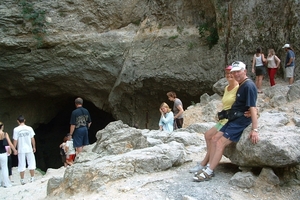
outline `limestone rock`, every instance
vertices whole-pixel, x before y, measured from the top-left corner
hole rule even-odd
[[[223,76],[223,67],[238,59],[250,66],[253,53],[258,46],[262,46],[264,51],[275,44],[276,52],[284,64],[285,52],[280,50],[288,37],[292,45],[299,46],[299,4],[295,1],[289,2],[281,1],[263,4],[253,0],[247,1],[241,5],[237,2],[200,0],[196,1],[183,0],[163,1],[139,1],[125,0],[121,2],[116,0],[102,1],[58,1],[54,0],[33,2],[29,4],[22,4],[18,1],[6,0],[0,4],[0,55],[0,78],[4,84],[0,86],[1,96],[0,100],[1,104],[0,114],[9,131],[15,126],[15,117],[21,112],[31,119],[34,127],[47,123],[69,103],[69,99],[79,95],[93,104],[98,108],[113,115],[116,120],[121,120],[130,125],[137,124],[142,128],[157,128],[157,109],[160,103],[167,100],[165,93],[171,90],[176,91],[186,107],[192,102],[198,102],[199,97],[204,93],[213,94],[212,85]],[[34,18],[36,13],[46,13],[40,18]],[[278,72],[279,77],[284,73],[284,66]],[[295,91],[289,98],[298,98]],[[219,95],[223,90],[216,90]],[[294,48],[298,56],[298,49]]]
[[[271,168],[263,168],[260,174],[259,173],[259,178],[263,179],[264,180],[268,183],[274,185],[278,185],[280,182],[279,178],[274,172]]]
[[[248,172],[238,172],[230,179],[229,183],[232,185],[237,186],[241,188],[250,188],[254,186],[255,182],[255,178],[253,174],[254,173]]]
[[[63,180],[57,190],[53,191],[50,189],[52,195],[61,192],[72,194],[76,192],[84,190],[87,191],[96,191],[108,182],[132,176],[135,173],[149,173],[157,171],[166,170],[173,166],[182,165],[186,160],[186,153],[182,144],[175,142],[170,142],[170,143],[142,149],[133,150],[129,152],[122,154],[98,158],[88,161],[81,162],[77,160],[74,165],[66,169]],[[79,155],[79,157],[84,157],[91,152],[84,152]],[[86,184],[82,184],[83,181]]]
[[[115,121],[117,122],[112,122],[104,129],[99,131],[96,136],[98,139],[93,149],[93,152],[98,154],[100,156],[115,155],[125,153],[134,149],[140,149],[148,147],[147,138],[142,135],[142,131],[138,129],[130,127],[122,122],[123,121]]]

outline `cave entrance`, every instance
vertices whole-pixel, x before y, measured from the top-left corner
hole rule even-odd
[[[36,151],[35,155],[36,159],[37,167],[43,171],[45,171],[49,168],[53,168],[57,169],[63,166],[59,152],[59,146],[63,141],[64,136],[69,132],[70,125],[69,124],[71,113],[75,108],[74,103],[69,103],[74,101],[75,97],[66,101],[65,100],[65,104],[62,108],[52,120],[47,124],[41,124],[35,129]],[[110,113],[108,113],[98,108],[91,102],[84,100],[83,107],[89,110],[91,116],[92,122],[91,126],[89,130],[89,141],[91,145],[96,141],[96,133],[100,130],[107,126],[106,125],[115,120]]]

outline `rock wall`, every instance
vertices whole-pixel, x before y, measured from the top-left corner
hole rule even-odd
[[[235,60],[241,60],[250,66],[252,55],[257,47],[262,46],[265,54],[268,48],[274,48],[283,61],[285,53],[281,48],[285,42],[294,45],[297,56],[299,43],[299,4],[293,0],[271,1],[245,0],[241,1],[197,0],[156,0],[150,1],[126,0],[122,1],[76,0],[59,1],[3,0],[0,6],[0,79],[2,83],[0,87],[0,117],[9,132],[15,124],[15,117],[21,113],[25,114],[33,127],[49,122],[66,104],[73,103],[67,100],[79,96],[124,122],[130,125],[138,124],[140,128],[151,128],[156,129],[159,117],[158,106],[165,100],[172,107],[165,94],[171,90],[175,91],[186,107],[190,105],[191,101],[198,102],[203,92],[212,93],[212,85],[223,76],[221,68]]]

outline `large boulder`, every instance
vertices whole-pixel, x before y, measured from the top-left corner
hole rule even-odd
[[[148,147],[147,139],[146,137],[142,135],[142,131],[138,129],[130,127],[119,120],[120,121],[112,122],[103,129],[97,132],[96,136],[98,140],[97,141],[93,149],[93,152],[99,154],[99,156],[115,155],[125,153],[132,150],[136,149],[140,149]]]
[[[249,139],[249,134],[251,130],[251,125],[245,130],[239,142],[226,148],[224,155],[230,159],[232,163],[236,164],[240,166],[245,166],[260,167],[267,166],[276,168],[281,167],[292,166],[300,164],[300,148],[298,144],[300,140],[300,131],[298,127],[294,126],[288,126],[289,120],[285,114],[280,112],[273,113],[267,112],[261,114],[258,124],[261,124],[259,131],[259,140],[258,144],[252,144]]]
[[[133,150],[123,154],[107,156],[99,158],[89,156],[91,152],[84,152],[79,155],[79,159],[83,156],[84,160],[77,160],[75,164],[66,169],[63,179],[59,180],[59,179],[50,180],[51,184],[48,185],[48,195],[55,195],[62,193],[73,194],[80,191],[96,191],[108,182],[132,176],[136,173],[142,174],[165,170],[166,170],[174,166],[180,165],[187,161],[184,145],[176,142],[170,142],[170,143],[142,149]],[[59,181],[59,187],[57,187],[57,181]],[[55,186],[55,188],[51,187]]]

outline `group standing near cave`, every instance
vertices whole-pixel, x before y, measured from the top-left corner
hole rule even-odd
[[[281,61],[275,53],[275,50],[271,48],[269,49],[268,50],[268,54],[266,58],[263,53],[261,48],[257,48],[252,60],[252,72],[256,75],[255,79],[255,83],[258,90],[258,93],[263,93],[262,90],[262,82],[266,74],[266,70],[267,70],[269,78],[270,84],[270,86],[274,86],[276,84],[275,81],[275,77],[277,72],[280,68],[280,65]],[[285,78],[288,79],[288,83],[289,87],[294,83],[295,71],[295,54],[290,44],[286,44],[282,47],[286,52],[286,56],[284,66]]]
[[[252,128],[249,134],[250,141],[255,144],[259,141],[256,102],[258,94],[262,93],[262,82],[267,68],[271,86],[275,86],[275,76],[280,66],[281,61],[276,55],[274,49],[269,49],[267,58],[264,56],[261,48],[258,48],[252,59],[252,71],[256,76],[255,83],[248,78],[246,65],[240,61],[236,61],[225,68],[225,76],[228,82],[228,86],[226,86],[222,100],[223,106],[223,110],[219,113],[219,120],[216,125],[205,133],[205,139],[207,147],[207,153],[204,159],[189,171],[194,173],[193,180],[201,182],[202,181],[210,180],[214,175],[214,171],[222,157],[225,147],[233,142],[238,142],[245,128],[252,123]],[[13,142],[11,142],[8,134],[3,131],[5,125],[0,121],[0,163],[2,174],[2,179],[0,183],[3,187],[11,187],[11,163],[9,157],[13,150],[13,155],[18,155],[18,171],[20,174],[20,181],[23,186],[26,182],[25,177],[26,163],[30,173],[29,183],[35,181],[34,174],[36,167],[36,162],[34,154],[36,152],[35,133],[32,127],[26,125],[24,116],[21,115],[17,118],[18,126],[13,129]],[[70,132],[65,136],[64,141],[60,146],[66,155],[62,155],[62,161],[65,167],[73,164],[75,157],[82,152],[84,146],[89,145],[88,130],[92,122],[89,111],[83,107],[83,99],[79,97],[75,99],[75,105],[76,109],[72,112],[70,120]],[[168,98],[174,105],[172,110],[167,103],[163,102],[159,109],[161,115],[159,122],[159,130],[170,132],[183,127],[184,120],[183,115],[184,111],[182,101],[177,96],[175,92],[171,91],[166,94]],[[286,51],[285,68],[285,76],[288,80],[289,87],[294,83],[295,69],[295,54],[290,44],[285,44],[282,48]]]
[[[18,171],[20,174],[20,182],[23,186],[26,182],[25,179],[25,175],[26,165],[29,170],[30,174],[29,182],[33,182],[35,180],[34,176],[36,167],[36,162],[34,154],[36,151],[35,141],[34,137],[35,133],[32,127],[26,125],[24,116],[20,115],[17,119],[18,126],[13,129],[13,144],[11,141],[8,133],[4,132],[4,124],[0,121],[0,159],[2,175],[2,180],[0,180],[0,185],[6,188],[12,186],[12,165],[10,155],[12,150],[14,154],[18,156]]]

